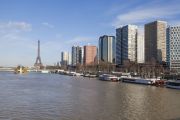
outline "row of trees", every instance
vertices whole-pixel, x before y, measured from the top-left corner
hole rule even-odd
[[[154,61],[149,62],[144,64],[140,64],[133,62],[128,61],[124,61],[122,66],[120,67],[121,71],[125,72],[129,72],[135,74],[133,75],[137,75],[145,78],[148,77],[148,78],[153,77],[163,77],[165,73],[168,73],[169,71],[169,70],[165,64],[160,64]]]
[[[148,78],[153,77],[164,77],[164,75],[171,72],[168,68],[165,63],[162,63],[160,64],[154,60],[149,61],[151,62],[141,64],[134,62],[128,61],[130,60],[125,60],[122,65],[117,65],[110,63],[102,61],[86,65],[78,64],[77,65],[73,67],[74,66],[60,66],[62,67],[57,66],[54,68],[59,69],[70,70],[79,72],[90,73],[98,73],[100,71],[104,73],[111,73],[112,71],[121,72],[132,73],[130,74],[140,76],[145,78],[148,77]]]

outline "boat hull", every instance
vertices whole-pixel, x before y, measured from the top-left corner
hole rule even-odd
[[[180,86],[178,86],[166,85],[167,88],[176,89],[180,90]]]
[[[109,75],[101,75],[99,78],[99,80],[105,81],[109,81],[116,82],[119,80],[118,77]]]
[[[168,81],[167,80],[166,85],[167,88],[178,89],[180,90],[180,81]]]
[[[129,78],[129,80],[127,77],[126,79],[122,79],[122,82],[130,83],[137,84],[148,85],[152,85],[152,82],[150,80],[138,79],[133,79]]]

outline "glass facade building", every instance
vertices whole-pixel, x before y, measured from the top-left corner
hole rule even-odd
[[[83,64],[83,59],[84,55],[83,51],[83,47],[77,46],[73,46],[72,49],[72,58],[71,56],[72,62],[72,66],[76,66],[78,64]]]
[[[137,61],[137,39],[138,27],[135,25],[127,25],[122,27],[121,27],[117,29],[116,30],[116,64],[122,64],[124,60]]]
[[[101,36],[99,39],[99,61],[107,62],[111,63],[115,63],[115,53],[116,49],[115,44],[116,46],[115,40],[115,36],[111,36],[103,35],[105,36]]]
[[[67,66],[68,64],[69,57],[69,53],[67,52],[61,52],[61,66]]]

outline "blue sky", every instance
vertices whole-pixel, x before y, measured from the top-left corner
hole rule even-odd
[[[71,51],[71,45],[85,45],[89,43],[93,45],[97,45],[99,36],[106,34],[109,35],[115,35],[115,28],[123,25],[130,24],[134,24],[138,25],[140,33],[144,34],[143,33],[143,28],[144,24],[158,19],[167,21],[169,25],[180,25],[180,0],[0,0],[0,66],[15,66],[19,64],[27,66],[33,66],[36,58],[37,52],[37,40],[40,39],[41,43],[41,57],[43,64],[47,65],[51,65],[60,60],[60,55],[61,51]]]

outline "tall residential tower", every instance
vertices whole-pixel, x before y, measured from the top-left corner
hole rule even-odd
[[[123,64],[124,59],[125,60],[128,60],[136,62],[137,60],[137,37],[138,27],[135,25],[128,25],[121,27],[117,29],[116,30],[116,64]]]
[[[138,33],[137,42],[137,63],[144,63],[144,36],[143,35],[139,35]]]
[[[163,21],[156,21],[146,24],[145,25],[145,62],[152,62],[150,61],[154,60],[159,63],[166,62],[166,34],[167,22]]]

